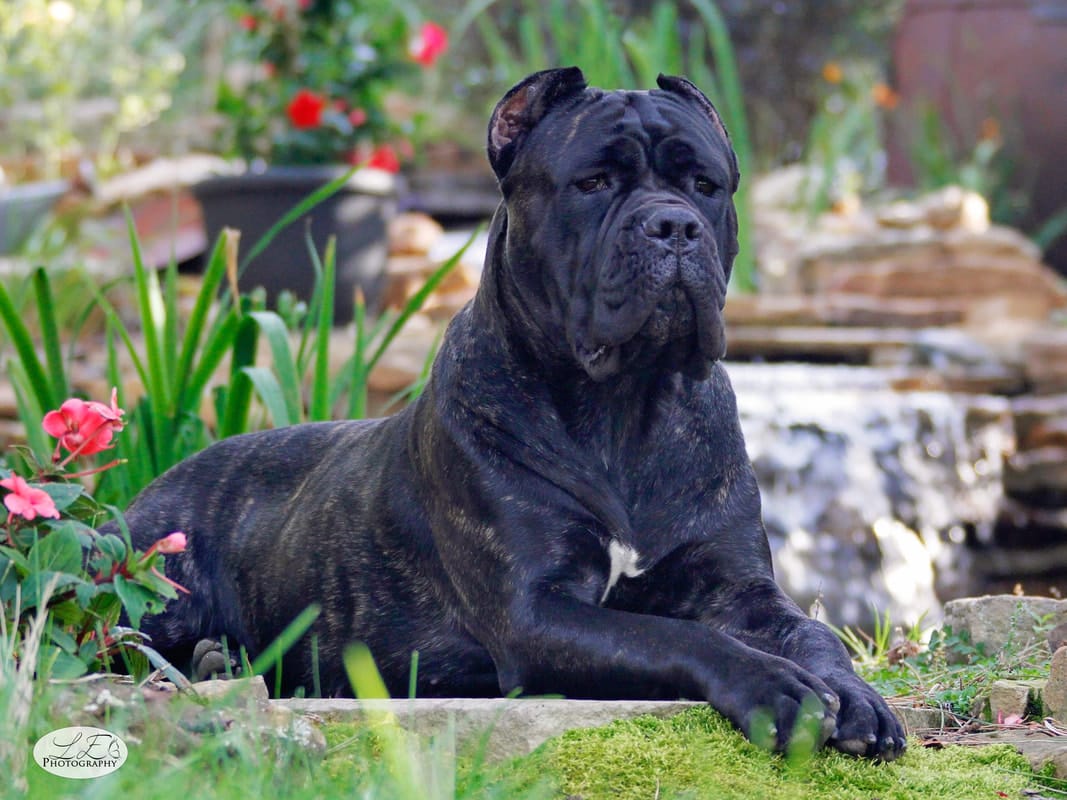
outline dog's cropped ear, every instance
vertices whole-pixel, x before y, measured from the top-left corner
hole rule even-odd
[[[518,147],[526,136],[554,105],[568,97],[582,92],[587,86],[583,73],[576,66],[537,72],[524,79],[505,94],[493,112],[488,129],[487,146],[490,163],[497,176],[502,179],[512,164]]]
[[[735,176],[732,191],[736,191],[740,175],[737,166],[737,160],[731,144],[728,132],[717,110],[705,94],[686,78],[660,74],[657,79],[658,86],[665,91],[680,95],[696,103],[710,118],[715,126],[719,130],[729,146],[733,169]]]

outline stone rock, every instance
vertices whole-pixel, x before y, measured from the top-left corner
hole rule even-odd
[[[944,607],[943,625],[956,633],[967,632],[973,644],[983,643],[987,653],[995,653],[1008,647],[1020,650],[1043,642],[1035,631],[1035,624],[1059,624],[1067,621],[1067,600],[1058,600],[1050,598],[1008,595],[988,595],[983,597],[965,598],[948,601]],[[1044,699],[1048,703],[1048,691]]]
[[[273,739],[279,745],[289,742],[296,744],[311,757],[320,760],[325,756],[327,744],[324,734],[306,715],[297,713],[291,709],[272,701],[268,707],[263,724],[259,731],[269,740]]]
[[[1045,447],[1067,447],[1067,394],[1041,396],[1030,396],[1014,398],[1011,407],[1016,435],[1016,450],[1021,451],[1032,450]]]
[[[327,721],[363,721],[394,722],[405,730],[425,736],[453,737],[457,749],[478,747],[487,733],[485,756],[490,760],[496,761],[527,754],[548,739],[572,729],[601,726],[616,720],[646,715],[664,717],[701,704],[681,701],[612,701],[513,699],[431,699],[362,701],[349,699],[289,699],[273,702],[297,712],[310,713]]]
[[[1027,377],[1038,394],[1067,393],[1067,327],[1059,326],[1055,327],[1049,326],[1035,331],[1021,344]]]
[[[443,227],[430,216],[417,212],[405,212],[397,215],[388,225],[389,252],[391,255],[410,254],[426,255],[444,233]]]
[[[1004,487],[1007,495],[1026,501],[1030,505],[1040,508],[1067,508],[1067,446],[1057,446],[1042,447],[1014,454],[1006,461],[1004,473]]]
[[[1044,702],[1053,717],[1062,722],[1067,720],[1067,647],[1059,647],[1053,655],[1050,666],[1049,675],[1044,693]]]
[[[1050,653],[1054,653],[1067,643],[1067,623],[1062,623],[1053,628],[1049,633],[1047,639]]]
[[[943,709],[906,705],[889,700],[889,707],[905,727],[907,735],[913,735],[920,731],[955,729],[959,726],[956,718],[950,713]]]
[[[955,398],[939,393],[897,393],[878,380],[879,373],[855,368],[733,364],[728,368],[737,396],[743,432],[761,490],[764,518],[779,583],[805,609],[818,600],[832,623],[870,627],[873,605],[900,624],[917,621],[925,612],[927,624],[939,621],[940,598],[974,592],[972,556],[964,545],[968,528],[975,536],[989,538],[1001,497],[1000,464],[1011,437],[1007,402],[996,398]]]
[[[1041,709],[1046,682],[1040,679],[1030,680],[1013,680],[1001,679],[994,682],[990,688],[989,703],[991,721],[1000,722],[1012,716],[1026,718],[1030,709]]]
[[[269,693],[262,675],[257,675],[252,677],[224,680],[216,679],[194,682],[191,687],[198,697],[208,702],[225,701],[229,704],[244,706],[251,706],[269,701]]]

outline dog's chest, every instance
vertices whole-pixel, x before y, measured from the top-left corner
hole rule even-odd
[[[609,576],[599,603],[605,603],[611,591],[622,577],[635,578],[645,571],[640,566],[640,554],[633,548],[614,539],[608,543],[608,553],[610,561]]]

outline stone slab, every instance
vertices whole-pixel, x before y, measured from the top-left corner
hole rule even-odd
[[[646,715],[667,717],[701,704],[687,701],[609,701],[546,699],[420,699],[408,700],[294,699],[273,701],[296,712],[313,714],[327,721],[366,722],[373,725],[384,714],[390,714],[403,729],[427,736],[453,735],[457,748],[477,747],[488,732],[485,755],[490,760],[501,760],[530,753],[544,742],[569,730],[602,726],[617,720]]]
[[[570,730],[603,726],[615,721],[648,715],[664,718],[703,704],[689,701],[607,701],[552,699],[417,699],[377,700],[292,698],[272,701],[272,705],[315,716],[327,722],[365,722],[369,725],[379,724],[385,715],[405,730],[425,736],[451,736],[458,749],[478,747],[487,735],[485,757],[495,761],[526,755],[548,740]],[[958,723],[952,715],[938,709],[914,708],[901,702],[890,706],[905,725],[909,734],[925,731],[954,729]]]

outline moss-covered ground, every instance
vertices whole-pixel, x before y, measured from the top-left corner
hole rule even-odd
[[[646,717],[617,722],[603,728],[571,731],[546,743],[531,755],[498,765],[473,764],[470,758],[460,758],[455,781],[455,797],[546,798],[581,798],[585,800],[647,800],[672,798],[840,800],[971,800],[982,798],[1021,797],[1022,790],[1038,783],[1026,760],[1008,746],[926,748],[913,739],[905,756],[893,764],[874,763],[828,751],[794,758],[771,754],[749,743],[721,717],[708,709],[693,709],[668,719]],[[361,757],[340,748],[327,759],[325,769],[336,777],[348,771],[363,769]],[[354,731],[354,726],[332,726],[330,737],[336,744]]]

